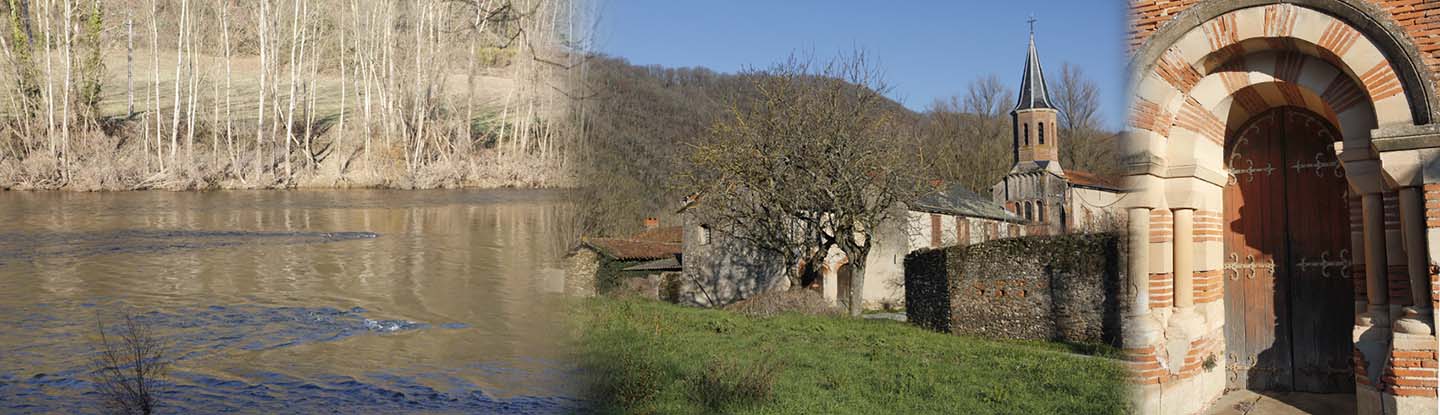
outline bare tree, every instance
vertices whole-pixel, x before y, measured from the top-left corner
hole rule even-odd
[[[97,389],[107,410],[120,414],[152,414],[160,404],[160,396],[168,371],[167,346],[149,325],[126,312],[119,327],[107,328],[102,319],[97,318],[97,327],[100,341],[97,345],[97,353],[91,363]]]
[[[983,193],[1014,164],[1015,158],[1012,148],[1011,123],[1008,114],[1014,104],[1012,91],[1002,85],[998,77],[992,74],[974,79],[968,86],[965,94],[935,101],[927,110],[920,125],[926,151],[916,153],[917,158],[931,168],[930,177],[958,183],[974,191]]]
[[[64,62],[64,80],[62,92],[62,116],[61,120],[62,126],[61,149],[61,169],[62,177],[69,177],[69,161],[72,157],[69,151],[69,143],[71,139],[70,123],[72,118],[70,107],[71,99],[71,92],[73,88],[74,37],[73,22],[73,6],[70,0],[62,0],[64,9],[63,18],[63,28],[65,47],[63,56]]]
[[[135,116],[134,95],[134,33],[132,12],[127,9],[126,24],[126,43],[127,47],[126,54],[126,80],[127,102],[127,108],[126,119]]]
[[[1096,129],[1099,107],[1099,93],[1096,84],[1084,75],[1083,70],[1079,67],[1066,62],[1062,64],[1060,82],[1055,89],[1055,103],[1059,108],[1061,115],[1061,128],[1073,130]]]
[[[259,10],[259,26],[257,30],[259,39],[259,61],[260,65],[258,93],[258,108],[256,134],[255,163],[255,176],[258,181],[262,175],[264,162],[263,149],[265,135],[265,115],[267,68],[267,44],[267,35],[269,31],[269,6],[270,0],[261,0]]]
[[[903,217],[901,203],[913,200],[923,188],[919,175],[923,170],[911,157],[917,149],[904,130],[895,128],[897,111],[883,95],[889,89],[861,52],[815,68],[811,63],[794,57],[769,69],[747,73],[760,97],[731,103],[728,115],[713,127],[706,141],[698,144],[691,159],[691,171],[682,175],[683,183],[703,189],[711,202],[704,205],[722,217],[740,218],[729,223],[738,228],[725,231],[737,235],[753,235],[799,229],[800,236],[809,238],[814,250],[802,249],[795,255],[840,248],[853,271],[848,303],[852,316],[862,312],[865,263],[876,242],[873,236],[885,224]]]
[[[158,28],[160,17],[158,9],[158,0],[151,0],[151,43],[153,90],[154,99],[153,106],[153,116],[155,120],[155,140],[156,158],[159,170],[163,172],[165,168],[163,156],[163,134],[161,108],[161,87],[159,57],[160,50],[159,45],[159,33]]]
[[[233,139],[232,95],[232,83],[233,79],[232,56],[229,22],[229,10],[228,3],[223,0],[217,0],[220,10],[220,17],[222,29],[222,38],[224,45],[225,73],[225,90],[224,94],[225,108],[224,118],[225,122],[225,135],[230,157],[232,163],[237,162]]]
[[[1098,89],[1093,81],[1077,66],[1066,63],[1062,67],[1060,82],[1056,84],[1054,100],[1061,114],[1061,131],[1065,140],[1060,148],[1062,165],[1072,169],[1092,172],[1106,176],[1116,174],[1118,167],[1115,162],[1117,141],[1114,134],[1103,129],[1098,120],[1100,106]]]
[[[180,29],[177,34],[176,51],[177,55],[175,68],[174,97],[172,112],[173,116],[171,126],[170,152],[169,156],[173,165],[178,147],[179,128],[181,117],[182,103],[181,98],[183,89],[181,84],[184,77],[185,40],[188,31],[183,29],[187,26],[189,14],[188,0],[181,0],[181,12]]]

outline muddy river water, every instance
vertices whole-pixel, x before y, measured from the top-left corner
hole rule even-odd
[[[0,413],[94,413],[100,410],[89,367],[97,340],[97,321],[112,321],[128,313],[152,328],[166,344],[171,364],[161,413],[410,413],[569,413],[578,408],[576,370],[566,359],[564,312],[555,300],[563,284],[559,261],[566,248],[565,228],[570,208],[557,193],[530,191],[344,191],[286,191],[63,193],[0,192]]]

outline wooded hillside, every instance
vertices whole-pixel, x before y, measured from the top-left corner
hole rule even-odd
[[[3,0],[3,63],[0,74],[4,87],[0,123],[0,188],[63,188],[85,190],[382,186],[386,187],[561,186],[570,184],[570,163],[578,150],[580,80],[584,73],[587,12],[579,1],[554,0]]]
[[[656,216],[673,225],[678,219],[672,213],[687,194],[696,190],[682,187],[672,178],[684,170],[683,161],[697,142],[725,112],[730,103],[754,99],[757,70],[728,75],[703,68],[671,68],[633,65],[620,58],[600,56],[590,59],[588,84],[596,93],[587,103],[586,157],[577,166],[581,180],[577,194],[585,219],[581,230],[587,234],[623,234],[638,229],[645,217]],[[993,75],[971,81],[964,92],[930,104],[923,112],[912,111],[893,101],[883,107],[901,122],[895,134],[912,134],[925,151],[915,153],[916,161],[929,168],[931,177],[960,183],[982,195],[1012,167],[1010,112],[1016,95]],[[1077,67],[1064,65],[1051,97],[1064,110],[1061,117],[1063,166],[1105,175],[1113,174],[1114,134],[1099,129],[1098,91]]]

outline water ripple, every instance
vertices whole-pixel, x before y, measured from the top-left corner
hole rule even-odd
[[[377,238],[379,234],[371,232],[274,232],[125,229],[99,232],[22,232],[0,233],[0,265],[17,261],[26,261],[44,258],[80,258],[97,255],[158,253],[208,249],[246,245],[283,245],[324,243]]]
[[[229,412],[312,413],[333,412],[338,408],[380,413],[422,411],[496,413],[568,413],[579,409],[581,402],[567,397],[517,396],[498,399],[459,377],[442,379],[450,387],[442,389],[413,377],[389,373],[369,373],[362,377],[328,374],[300,377],[268,371],[239,372],[233,379],[210,373],[173,372],[165,384],[163,413],[210,413]],[[465,325],[451,322],[438,326],[402,319],[369,318],[365,308],[299,307],[244,304],[231,306],[212,305],[141,313],[133,317],[161,335],[168,348],[180,353],[171,357],[175,362],[207,357],[230,350],[271,350],[313,343],[330,342],[358,335],[392,336],[414,331],[459,329]],[[89,343],[74,339],[86,323],[54,318],[52,313],[75,309],[115,310],[125,305],[115,304],[56,306],[40,305],[21,310],[0,308],[0,313],[21,317],[0,322],[0,332],[30,331],[35,336],[21,346],[0,341],[0,354],[9,357],[0,364],[0,413],[87,412],[98,408],[96,391],[85,363],[95,352]],[[25,374],[26,369],[58,365],[69,368],[51,373]],[[501,367],[474,367],[482,372],[503,373],[518,369]],[[419,377],[431,378],[448,376],[420,369]],[[47,361],[46,357],[69,356],[66,362]]]

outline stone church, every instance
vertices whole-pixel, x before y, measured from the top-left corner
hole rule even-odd
[[[1440,0],[1131,0],[1131,118],[1125,134],[1126,196],[1121,202],[1129,229],[1127,276],[1130,294],[1124,345],[1140,414],[1187,414],[1208,412],[1229,394],[1295,392],[1286,396],[1345,403],[1334,408],[1361,414],[1437,414],[1437,345],[1433,312],[1437,291],[1436,263],[1440,253],[1440,98],[1436,94],[1436,71],[1440,69],[1440,36],[1434,31]]]
[[[1062,168],[1059,157],[1062,140],[1057,122],[1059,111],[1052,103],[1032,31],[1026,57],[1017,105],[1012,111],[1013,169],[992,187],[992,200],[1031,225],[1029,234],[1056,234],[1117,229],[1119,218],[1111,213],[1121,193],[1115,183],[1088,172]]]

